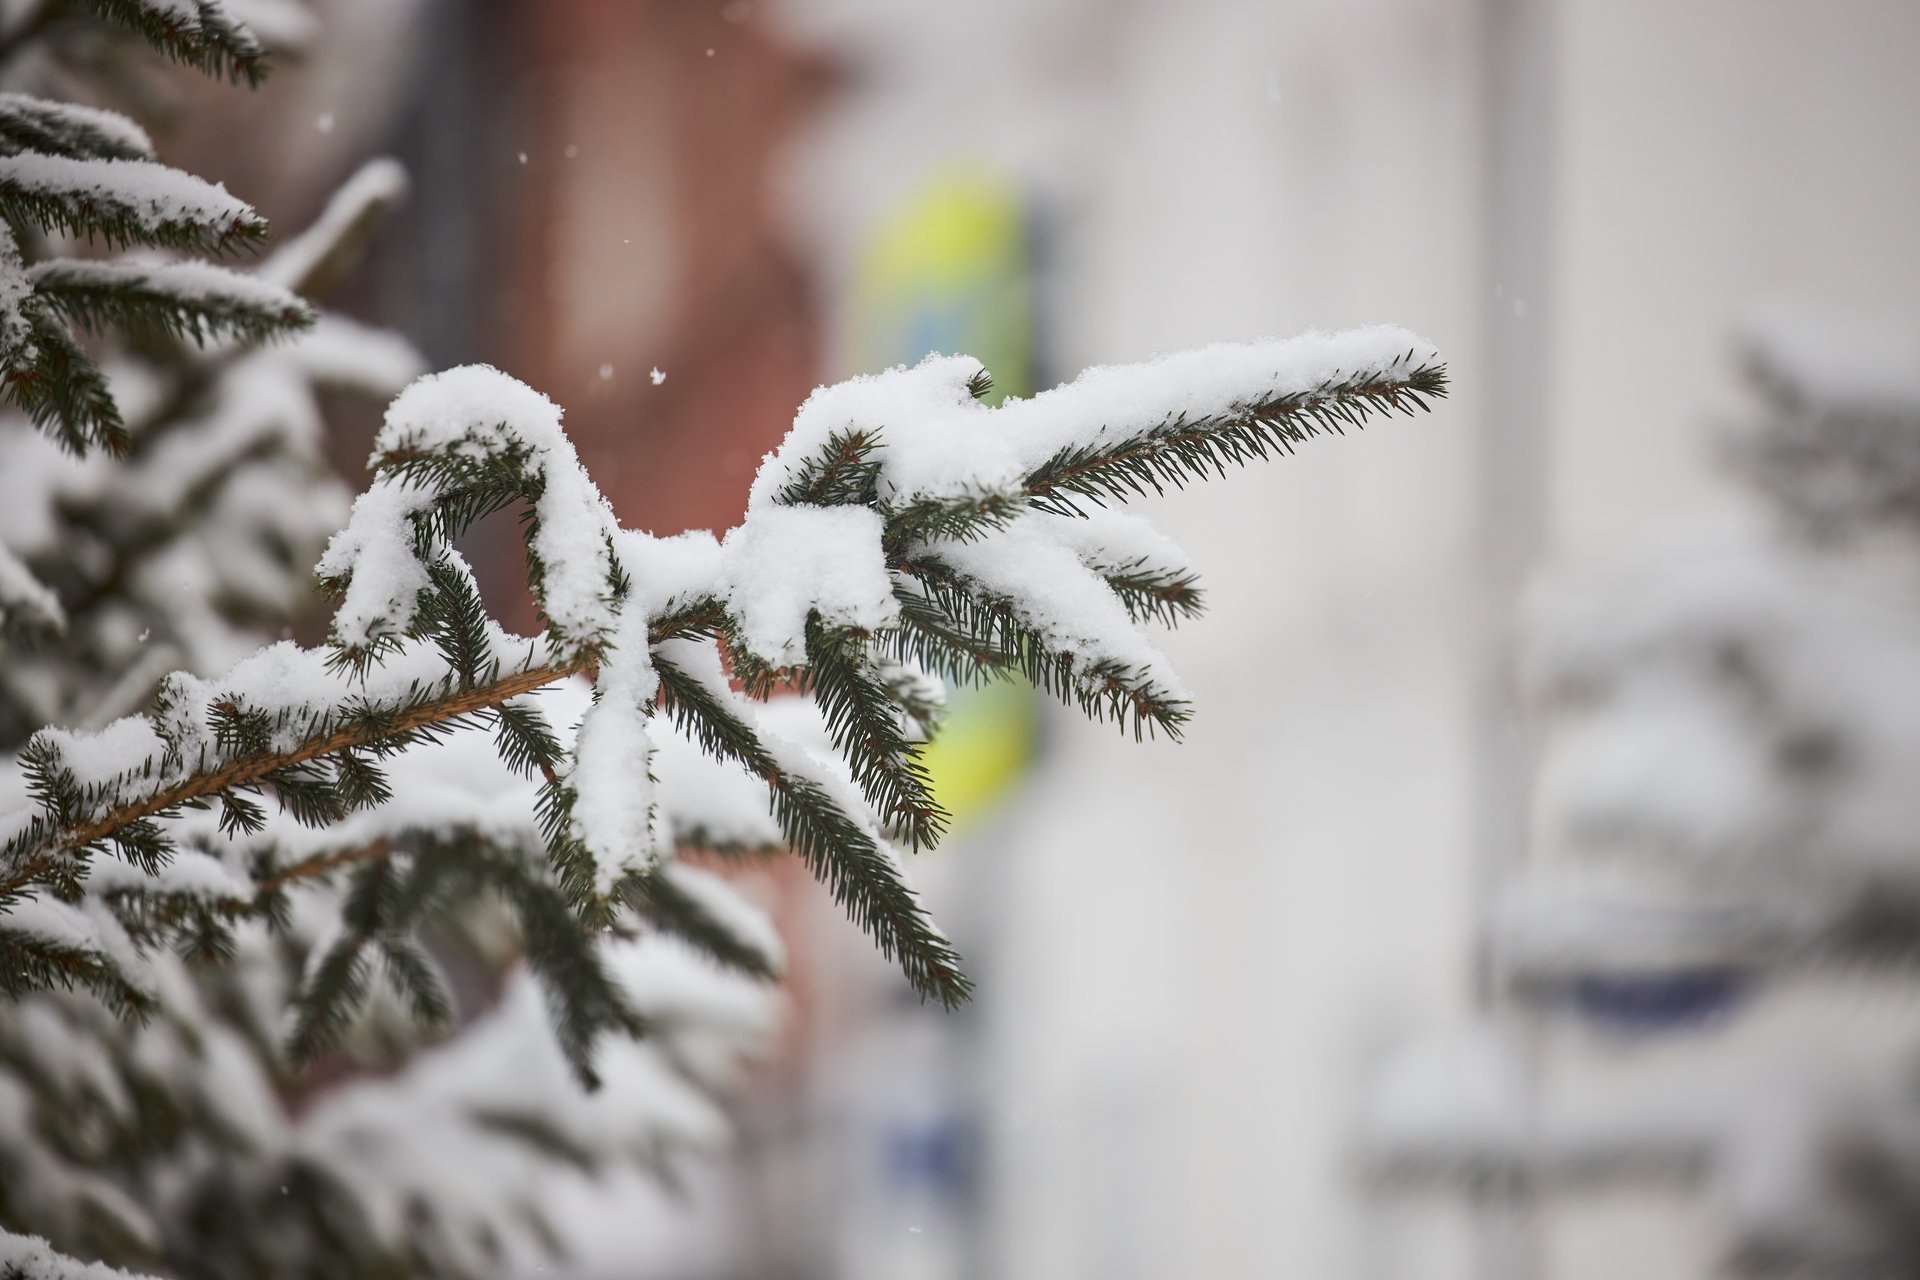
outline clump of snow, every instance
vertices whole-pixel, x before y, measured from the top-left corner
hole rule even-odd
[[[0,1271],[17,1280],[146,1280],[134,1273],[102,1264],[79,1261],[57,1252],[42,1238],[30,1235],[24,1236],[0,1231]]]
[[[104,944],[92,919],[78,908],[51,898],[41,897],[30,898],[16,897],[6,901],[4,912],[0,912],[0,930],[33,937],[56,946],[98,951]]]
[[[410,343],[394,332],[372,328],[340,316],[321,314],[310,327],[263,355],[285,360],[316,383],[326,387],[350,390],[372,397],[389,397],[426,371],[424,359]]]
[[[1301,396],[1343,381],[1396,381],[1420,367],[1439,364],[1438,349],[1411,331],[1395,326],[1373,326],[1331,333],[1312,331],[1288,338],[1216,344],[1139,363],[1091,368],[1069,383],[1024,400],[1011,400],[991,412],[1001,415],[1000,430],[1014,441],[1028,470],[1035,468],[1062,449],[1122,440],[1172,418],[1195,422]]]
[[[1788,516],[1796,532],[1819,541],[1835,541],[1879,527],[1920,524],[1920,324],[1912,319],[1846,323],[1776,308],[1752,317],[1742,335],[1749,373],[1763,396],[1758,420],[1730,437],[1730,458],[1740,472]]]
[[[543,610],[561,634],[583,642],[611,629],[614,623],[609,597],[610,545],[620,530],[609,505],[587,476],[561,426],[561,410],[551,400],[491,366],[472,365],[430,375],[414,382],[392,402],[376,440],[375,457],[433,450],[457,454],[498,454],[519,448],[528,454],[527,467],[540,477],[541,491],[534,510],[540,525],[530,544],[544,567]]]
[[[1027,517],[1046,531],[1046,536],[1072,550],[1087,567],[1102,573],[1145,570],[1170,576],[1192,575],[1192,565],[1184,549],[1142,517],[1114,509],[1094,507],[1081,517],[1035,513]]]
[[[244,901],[253,895],[253,887],[245,878],[217,858],[193,849],[181,849],[154,872],[150,873],[114,857],[96,857],[90,862],[86,882],[89,891],[94,893],[147,892],[187,896],[211,902],[226,901]]]
[[[0,225],[0,362],[14,369],[29,364],[36,358],[37,348],[26,307],[34,292],[32,281],[11,228]]]
[[[624,529],[616,537],[616,552],[631,581],[635,598],[642,602],[647,613],[654,618],[689,606],[713,594],[722,576],[721,544],[709,530],[695,530],[664,538]]]
[[[1040,634],[1052,650],[1075,655],[1079,669],[1109,663],[1147,680],[1171,698],[1185,696],[1171,666],[1143,636],[1109,586],[1053,535],[1060,522],[1030,513],[973,540],[936,543],[928,551],[990,597],[1007,603],[1022,623]]]
[[[1818,900],[1803,891],[1785,892],[1785,885],[1693,883],[1682,877],[1657,875],[1651,867],[1602,865],[1576,871],[1570,867],[1537,870],[1502,887],[1489,912],[1488,933],[1502,972],[1529,984],[1550,983],[1593,974],[1632,975],[1763,965],[1810,942],[1827,917]]]
[[[766,458],[749,491],[749,517],[776,505],[779,494],[809,461],[823,455],[834,434],[861,431],[879,435],[884,497],[973,495],[1006,492],[1024,474],[1001,432],[988,429],[991,413],[972,398],[967,384],[983,371],[980,362],[970,357],[930,356],[912,368],[898,368],[816,389],[803,404],[782,444]]]
[[[164,744],[152,721],[145,717],[131,716],[119,720],[94,733],[79,733],[56,727],[43,728],[33,737],[36,744],[51,751],[63,769],[83,788],[108,785],[128,774],[139,772],[164,749]]]
[[[881,545],[883,522],[880,514],[866,507],[771,506],[754,511],[723,540],[720,586],[750,652],[777,668],[805,661],[805,628],[809,614],[817,611],[827,626],[874,630],[897,622],[898,610]]]
[[[1596,847],[1726,866],[1819,866],[1841,874],[1920,878],[1912,858],[1912,833],[1920,824],[1920,793],[1910,784],[1920,752],[1920,724],[1909,712],[1920,697],[1920,613],[1902,599],[1842,578],[1821,562],[1780,554],[1673,557],[1656,572],[1562,575],[1532,593],[1525,646],[1527,686],[1548,720],[1535,813],[1536,840],[1547,853]]]
[[[569,781],[576,795],[573,811],[574,831],[596,860],[595,893],[607,897],[622,874],[651,866],[659,855],[651,762],[654,748],[647,727],[647,710],[659,686],[648,645],[648,617],[641,608],[623,608],[601,665],[594,704],[582,718],[574,746],[573,766]]]
[[[381,477],[355,500],[347,525],[330,539],[315,571],[323,579],[348,583],[332,622],[334,639],[350,648],[364,648],[379,637],[403,634],[414,622],[418,595],[430,585],[429,569],[415,550],[413,520],[432,506],[435,492],[423,485]]]

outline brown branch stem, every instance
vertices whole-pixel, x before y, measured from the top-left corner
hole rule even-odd
[[[302,743],[289,751],[246,755],[208,772],[195,774],[143,797],[123,802],[92,819],[61,831],[42,852],[26,861],[0,885],[0,899],[10,895],[51,867],[63,855],[88,846],[130,823],[233,788],[252,784],[281,769],[495,707],[585,669],[585,660],[569,663],[536,666],[411,707],[378,730],[357,726],[340,729]]]

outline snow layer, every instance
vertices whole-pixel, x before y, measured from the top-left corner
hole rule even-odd
[[[36,358],[37,350],[26,306],[33,293],[32,281],[11,228],[0,225],[0,364],[13,370],[28,365]]]
[[[596,859],[595,893],[609,897],[622,874],[651,866],[658,857],[662,841],[657,831],[652,766],[653,746],[647,724],[647,710],[659,688],[648,642],[648,614],[632,604],[622,609],[600,669],[595,702],[582,719],[575,740],[570,784],[576,795],[573,811],[574,832]]]
[[[0,1231],[0,1271],[19,1280],[143,1280],[133,1273],[101,1264],[79,1261],[58,1253],[42,1238],[35,1236],[22,1236]]]
[[[347,579],[347,588],[331,624],[336,641],[355,650],[367,647],[380,637],[402,635],[414,622],[418,595],[429,586],[429,568],[414,549],[413,520],[432,508],[435,492],[423,485],[382,477],[355,499],[347,525],[330,539],[315,571],[323,580]]]
[[[561,429],[561,410],[551,400],[489,365],[463,366],[416,380],[392,402],[375,443],[375,457],[418,450],[478,455],[521,449],[528,454],[527,468],[542,477],[542,491],[534,509],[540,525],[531,543],[545,570],[542,608],[562,634],[583,641],[612,629],[614,622],[609,595],[611,545],[620,530],[609,505],[581,468],[574,448]],[[379,533],[388,533],[383,515]]]
[[[109,290],[143,289],[169,296],[184,307],[236,306],[267,314],[306,315],[306,303],[273,280],[199,261],[146,262],[125,258],[114,261],[54,259],[34,265],[27,273],[33,286],[43,289],[75,288]]]
[[[1108,508],[1092,508],[1082,518],[1036,513],[1031,518],[1046,530],[1046,537],[1071,549],[1088,567],[1104,572],[1146,568],[1169,575],[1190,574],[1193,568],[1184,549],[1142,517]]]
[[[927,550],[992,598],[1006,601],[1022,622],[1040,634],[1051,649],[1076,656],[1078,669],[1108,663],[1149,682],[1170,698],[1184,698],[1184,692],[1168,661],[1145,639],[1109,586],[1085,565],[1073,549],[1057,540],[1056,530],[1066,522],[1031,513],[974,540],[936,543]],[[1102,547],[1097,528],[1087,545]]]
[[[69,102],[58,102],[19,93],[0,93],[0,119],[22,119],[41,129],[72,129],[94,134],[110,140],[120,149],[152,158],[154,145],[144,129],[132,119],[118,112]]]
[[[827,626],[875,630],[897,622],[898,610],[881,545],[883,522],[880,514],[866,507],[771,506],[750,512],[748,520],[728,533],[722,545],[721,590],[741,628],[741,638],[751,652],[774,667],[795,665],[805,661],[805,629],[809,614],[816,611]]]
[[[1141,363],[1090,368],[1072,382],[1027,399],[1011,399],[992,409],[974,400],[966,387],[982,366],[969,357],[931,356],[918,365],[817,389],[802,407],[788,436],[764,462],[750,493],[750,513],[771,506],[809,460],[822,455],[834,434],[860,430],[880,437],[881,496],[899,506],[918,498],[956,498],[1016,492],[1021,479],[1063,449],[1118,442],[1173,419],[1196,421],[1224,417],[1356,377],[1392,378],[1440,359],[1434,346],[1403,328],[1382,326],[1331,333],[1312,332],[1287,339],[1218,344]]]
[[[132,217],[149,235],[185,225],[223,230],[253,224],[259,217],[250,206],[227,193],[223,185],[211,183],[151,161],[75,159],[29,152],[0,157],[0,185],[29,194],[47,197],[89,199]]]

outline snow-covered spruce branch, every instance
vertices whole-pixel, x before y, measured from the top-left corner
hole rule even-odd
[[[139,335],[204,345],[230,337],[258,341],[304,328],[313,318],[297,294],[263,274],[246,274],[202,262],[130,258],[112,261],[47,256],[50,244],[62,237],[123,248],[218,255],[259,246],[267,225],[251,207],[214,185],[158,162],[146,133],[135,123],[109,111],[8,92],[0,95],[0,393],[76,453],[98,447],[122,453],[132,442],[106,378],[72,334],[71,327],[127,330]],[[91,0],[80,7],[143,36],[165,55],[190,64],[257,83],[264,67],[261,45],[217,0]]]
[[[1839,543],[1870,530],[1896,529],[1909,536],[1920,524],[1920,356],[1920,327],[1912,323],[1846,321],[1775,309],[1750,316],[1738,337],[1749,385],[1757,393],[1758,413],[1726,442],[1737,472],[1780,512],[1792,532],[1817,543]]]
[[[52,437],[11,425],[0,434],[0,649],[0,751],[16,750],[44,723],[101,725],[146,703],[168,670],[221,670],[258,646],[254,623],[284,617],[307,593],[299,569],[343,519],[350,498],[323,459],[323,394],[386,400],[424,370],[419,356],[397,337],[324,313],[291,340],[267,344],[227,337],[201,348],[175,347],[104,358],[100,366],[124,412],[130,442],[123,455],[74,455]],[[343,185],[314,226],[278,245],[248,276],[279,290],[314,289],[359,251],[373,223],[404,194],[405,177],[391,161],[375,161]],[[128,607],[144,619],[144,630],[126,627]]]
[[[969,992],[956,955],[906,886],[894,845],[931,846],[946,822],[916,755],[938,719],[937,674],[965,680],[1019,674],[1136,733],[1178,729],[1189,711],[1177,679],[1136,625],[1146,617],[1174,621],[1198,609],[1193,572],[1170,541],[1104,504],[1187,481],[1395,409],[1410,413],[1446,390],[1436,352],[1404,330],[1385,328],[1207,349],[1146,364],[1094,370],[1056,391],[989,409],[975,399],[986,383],[976,361],[947,357],[815,392],[754,482],[745,522],[727,533],[658,538],[621,527],[577,460],[552,402],[490,367],[463,368],[419,380],[392,404],[371,461],[375,477],[318,567],[340,601],[326,650],[273,645],[217,681],[171,676],[152,711],[91,735],[46,729],[21,754],[33,804],[6,822],[0,902],[35,888],[75,901],[104,864],[160,870],[181,851],[173,826],[187,808],[207,807],[229,839],[261,829],[263,792],[299,823],[330,829],[391,797],[385,762],[458,724],[485,721],[506,764],[538,781],[543,850],[575,931],[606,928],[645,910],[650,876],[673,845],[656,785],[661,717],[765,787],[779,838],[801,856],[923,996],[957,1004]],[[528,575],[546,630],[536,638],[509,637],[487,615],[454,541],[476,517],[522,505]],[[595,695],[569,744],[525,694],[579,672],[593,676]],[[770,727],[762,700],[784,686],[812,695],[825,741],[809,744]],[[621,1019],[591,1007],[575,1010],[562,1038],[582,1071],[595,1035]],[[530,960],[560,941],[528,936]]]
[[[267,74],[267,51],[257,37],[231,14],[224,0],[81,0],[82,7],[133,33],[167,57],[207,73],[257,87]]]

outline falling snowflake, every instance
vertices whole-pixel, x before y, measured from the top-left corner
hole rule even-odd
[[[599,367],[599,377],[604,381],[609,381],[613,378],[614,372],[614,366],[610,363],[602,363]]]
[[[657,386],[662,384],[665,381],[666,375],[661,369],[655,367],[650,370],[649,376],[653,385]]]

